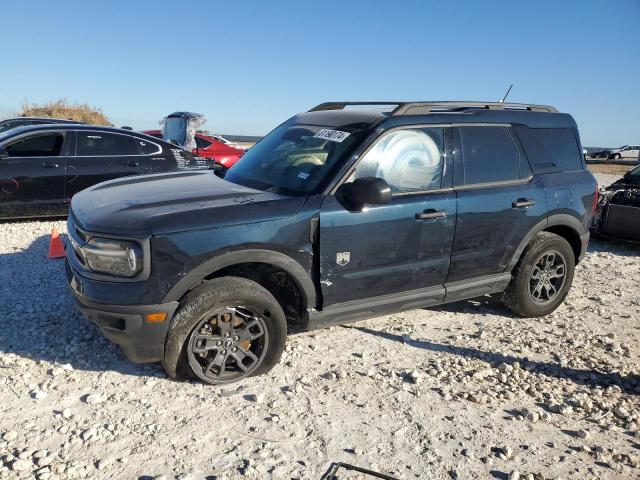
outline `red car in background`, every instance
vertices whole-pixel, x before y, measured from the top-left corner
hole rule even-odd
[[[231,146],[220,141],[213,137],[196,132],[195,137],[197,148],[192,151],[194,155],[210,159],[228,168],[235,164],[244,154],[244,150]],[[160,130],[148,130],[143,133],[162,139],[162,135]]]

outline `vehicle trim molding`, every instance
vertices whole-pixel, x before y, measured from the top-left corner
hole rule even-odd
[[[338,303],[320,311],[311,310],[303,323],[304,329],[313,330],[343,324],[374,317],[390,313],[435,305],[441,303],[445,295],[445,288],[441,285],[437,286],[424,288],[386,295]]]

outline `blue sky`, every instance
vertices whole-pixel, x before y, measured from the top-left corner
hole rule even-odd
[[[206,129],[222,133],[263,134],[288,117],[326,100],[498,100],[511,82],[515,85],[508,100],[552,104],[576,117],[585,145],[609,146],[640,142],[640,1],[461,1],[443,2],[411,1],[206,1],[33,1],[0,3],[3,43],[0,77],[0,117],[18,111],[25,99],[37,103],[62,98],[101,107],[115,125],[130,125],[137,129],[154,128],[161,117],[175,110],[195,111],[207,115]]]

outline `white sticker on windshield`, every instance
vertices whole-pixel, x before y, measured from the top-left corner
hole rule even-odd
[[[299,175],[298,173],[297,178],[304,180],[308,179],[308,178],[310,175],[310,173],[306,172],[299,172]]]
[[[350,134],[349,132],[345,132],[336,130],[328,129],[322,129],[314,135],[314,138],[319,138],[336,142],[341,142],[345,140]]]

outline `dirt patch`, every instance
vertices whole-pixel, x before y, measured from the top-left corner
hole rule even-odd
[[[621,176],[636,165],[624,165],[602,164],[588,164],[588,169],[595,173],[600,173],[616,175]]]

